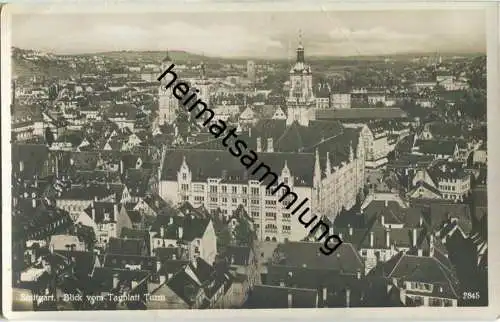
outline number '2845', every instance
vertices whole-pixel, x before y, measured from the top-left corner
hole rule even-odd
[[[480,298],[480,292],[476,291],[477,292],[463,292],[463,299],[466,300],[479,300]]]

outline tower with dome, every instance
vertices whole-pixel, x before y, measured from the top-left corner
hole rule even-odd
[[[302,125],[307,125],[309,120],[314,119],[314,112],[316,101],[313,90],[312,73],[311,67],[306,63],[304,47],[302,41],[301,33],[299,33],[299,44],[296,50],[296,63],[290,68],[289,93],[286,101],[287,103],[287,112],[288,116],[287,121],[287,125],[297,121]]]

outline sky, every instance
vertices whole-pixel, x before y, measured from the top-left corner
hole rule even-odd
[[[485,12],[477,9],[377,11],[353,11],[255,12],[233,12],[133,13],[105,13],[67,14],[56,13],[16,14],[12,16],[12,45],[25,49],[33,49],[56,53],[88,53],[118,50],[181,50],[209,56],[224,57],[291,58],[298,43],[298,35],[302,32],[302,41],[308,56],[330,56],[385,55],[400,53],[433,53],[437,52],[456,53],[486,52]]]

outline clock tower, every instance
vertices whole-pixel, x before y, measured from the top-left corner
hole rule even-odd
[[[172,80],[165,76],[161,81],[159,88],[158,97],[158,102],[159,106],[157,122],[158,125],[171,124],[175,121],[176,116],[176,112],[179,104],[178,99],[173,96],[172,91],[172,86],[166,90],[165,86]],[[173,63],[168,53],[168,51],[166,56],[163,60],[161,64],[161,70],[164,71]]]

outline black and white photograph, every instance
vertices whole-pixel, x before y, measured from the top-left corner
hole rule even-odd
[[[9,26],[10,82],[9,106],[2,105],[2,115],[10,115],[10,143],[9,194],[8,226],[2,227],[9,240],[7,277],[11,312],[66,311],[261,309],[383,308],[486,307],[491,304],[488,274],[487,9],[452,7],[431,9],[339,10],[317,7],[312,10],[235,10],[120,12],[33,10],[12,12]]]

